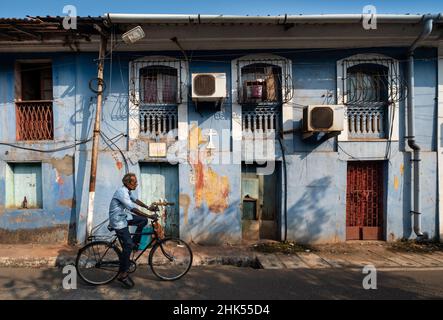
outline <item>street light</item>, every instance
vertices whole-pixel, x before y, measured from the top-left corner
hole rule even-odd
[[[134,43],[139,40],[145,37],[145,34],[143,30],[140,26],[138,26],[126,32],[122,35],[122,38],[125,43],[130,44]]]

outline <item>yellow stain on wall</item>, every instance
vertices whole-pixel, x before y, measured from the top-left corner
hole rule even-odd
[[[400,174],[403,175],[404,173],[404,164],[401,164],[400,167]]]
[[[397,176],[394,176],[394,189],[397,190],[398,190],[399,184],[399,180]]]
[[[199,151],[199,146],[207,142],[207,140],[203,137],[201,128],[194,124],[193,124],[189,131],[188,143],[190,154],[190,161],[194,169],[195,181],[195,204],[198,209],[205,201],[210,211],[216,213],[222,213],[228,208],[228,199],[230,188],[228,177],[219,175],[212,169],[203,164],[202,159],[205,163],[209,156],[205,152]]]
[[[189,151],[197,151],[199,146],[200,145],[206,142],[202,135],[202,130],[196,125],[194,123],[189,131],[188,142],[189,147]]]
[[[227,209],[228,205],[228,199],[230,188],[228,177],[219,175],[210,168],[207,168],[199,161],[194,167],[196,173],[195,196],[196,207],[199,208],[205,202],[211,212],[217,213],[221,213]]]
[[[188,224],[188,215],[190,203],[190,197],[186,194],[180,194],[179,197],[179,201],[180,207],[183,207],[184,213],[184,223],[185,225]]]

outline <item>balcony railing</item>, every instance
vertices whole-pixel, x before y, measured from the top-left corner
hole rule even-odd
[[[387,108],[385,104],[381,103],[382,104],[364,105],[347,105],[347,114],[349,133],[349,138],[385,138],[386,116],[386,110]]]
[[[281,114],[280,110],[282,106],[278,105],[272,106],[243,106],[242,111],[242,128],[243,132],[247,134],[254,133],[263,133],[265,134],[274,132],[276,133],[280,130]]]
[[[139,112],[140,126],[140,133],[143,135],[155,138],[157,137],[162,138],[167,136],[170,131],[178,128],[178,119],[177,106],[149,106],[141,107]]]
[[[48,100],[42,100],[40,101],[20,101],[16,102],[16,136],[17,140],[25,141],[30,140],[53,140],[53,116],[52,101]]]

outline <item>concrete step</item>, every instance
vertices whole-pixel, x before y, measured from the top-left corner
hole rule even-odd
[[[309,268],[309,266],[301,260],[301,258],[295,255],[276,254],[277,257],[287,269],[292,269]]]
[[[297,256],[304,262],[309,266],[312,268],[331,268],[332,266],[318,255],[313,253],[297,253]]]
[[[264,269],[284,269],[285,265],[279,260],[275,254],[271,254],[257,253],[257,259],[260,267]]]

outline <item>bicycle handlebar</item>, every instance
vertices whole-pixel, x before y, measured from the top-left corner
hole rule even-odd
[[[163,206],[172,206],[176,204],[172,202],[171,202],[154,202],[150,205]]]

